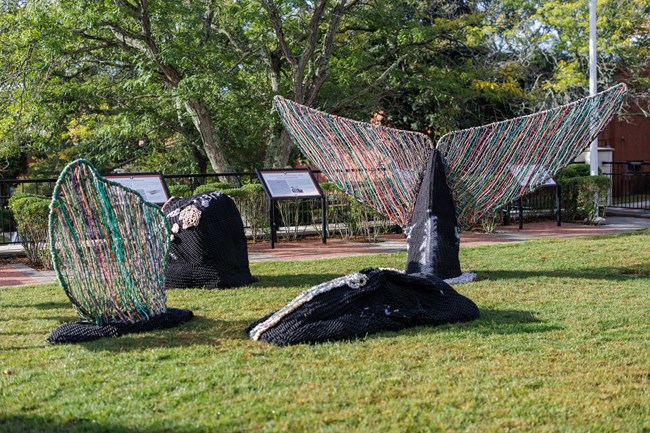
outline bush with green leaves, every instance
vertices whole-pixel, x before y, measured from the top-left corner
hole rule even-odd
[[[593,224],[598,222],[598,218],[604,216],[600,214],[600,210],[606,208],[608,193],[611,187],[611,179],[606,176],[587,176],[565,179],[562,185],[562,198],[566,212],[575,219],[584,219],[588,222]]]
[[[172,185],[168,187],[171,196],[176,197],[187,197],[191,196],[193,192],[191,187],[186,185]]]
[[[562,182],[566,179],[573,178],[590,176],[590,165],[581,163],[573,163],[575,164],[570,164],[559,172],[556,177],[556,181]],[[600,169],[598,174],[601,174]]]
[[[368,240],[376,241],[379,234],[389,231],[395,224],[367,205],[360,202],[341,190],[332,183],[326,182],[320,184],[327,198],[327,206],[328,230],[331,223],[343,238],[349,238],[357,236],[361,236]]]
[[[600,175],[596,176],[590,176],[590,167],[586,164],[571,164],[564,169],[558,174],[557,179],[561,187],[562,202],[565,218],[569,220],[584,219],[588,222],[593,224],[598,222],[598,218],[601,217],[600,210],[605,208],[609,191],[611,187],[611,180],[609,177]]]
[[[199,187],[195,188],[193,194],[196,195],[204,193],[215,192],[224,192],[224,190],[228,190],[233,188],[232,185],[225,182],[211,182],[206,184],[198,186]]]
[[[48,225],[49,207],[50,199],[40,195],[17,193],[12,196],[9,201],[9,206],[17,223],[17,230],[20,235],[22,245],[30,263],[36,266],[41,266],[47,268],[52,268],[52,263],[48,245]]]

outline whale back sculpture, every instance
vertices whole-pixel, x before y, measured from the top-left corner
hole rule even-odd
[[[131,324],[146,321],[167,311],[165,293],[163,289],[170,243],[167,219],[157,206],[146,201],[136,192],[101,177],[89,161],[77,160],[68,165],[61,174],[54,189],[49,222],[50,246],[54,265],[58,280],[74,306],[84,320],[99,325],[115,323]]]
[[[166,288],[191,288],[204,287],[210,289],[234,288],[251,284],[258,280],[250,274],[247,243],[242,218],[233,199],[227,195],[217,192],[210,192],[186,198],[172,199],[163,206],[163,210],[171,227],[172,235],[169,266],[167,270]]]

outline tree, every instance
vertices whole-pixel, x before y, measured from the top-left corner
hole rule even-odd
[[[35,80],[24,87],[38,100],[58,112],[57,125],[68,125],[71,120],[83,123],[91,116],[104,116],[91,134],[107,134],[127,125],[126,131],[137,132],[136,136],[122,137],[141,146],[153,135],[160,139],[176,134],[175,141],[198,145],[191,148],[198,165],[207,156],[213,169],[219,172],[233,171],[230,158],[214,122],[219,116],[213,114],[218,100],[238,83],[230,76],[224,79],[231,64],[218,39],[205,32],[205,14],[209,13],[212,2],[155,2],[152,7],[147,0],[140,1],[84,2],[63,0],[54,2],[33,1],[13,12],[26,24],[10,32],[14,38],[33,40],[43,56],[30,64],[31,71],[40,71],[40,84]],[[36,104],[27,109],[23,106],[23,113],[39,111]],[[27,46],[13,50],[17,53],[29,52]],[[35,37],[25,37],[30,27]],[[59,127],[58,136],[66,135]],[[128,154],[121,161],[129,161]]]
[[[567,102],[586,95],[588,80],[588,63],[589,19],[588,2],[580,0],[567,1],[553,0],[500,0],[485,2],[486,16],[485,36],[491,41],[494,52],[522,66],[516,79],[525,90],[537,94],[530,109],[540,109],[559,102]],[[598,52],[598,72],[599,88],[603,89],[622,80],[626,81],[631,89],[629,101],[647,101],[650,96],[647,60],[650,54],[650,2],[646,0],[599,0],[597,4]]]

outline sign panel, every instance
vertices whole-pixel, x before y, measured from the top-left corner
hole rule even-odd
[[[511,168],[511,172],[517,181],[522,186],[536,185],[545,186],[555,186],[556,183],[545,168],[543,166],[536,164],[522,164],[520,165],[513,165]]]
[[[309,169],[257,169],[258,175],[271,198],[278,199],[297,198],[322,198],[322,193],[312,173]]]
[[[164,204],[168,200],[170,196],[166,183],[161,174],[154,173],[148,174],[130,174],[108,175],[102,176],[110,180],[119,183],[124,186],[138,192],[147,201],[160,205]]]

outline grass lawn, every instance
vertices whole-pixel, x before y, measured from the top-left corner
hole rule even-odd
[[[376,334],[356,341],[279,348],[247,339],[242,331],[250,322],[279,307],[310,286],[368,266],[403,268],[405,254],[382,255],[293,263],[278,262],[253,264],[252,269],[261,281],[252,287],[226,291],[178,290],[169,292],[169,306],[193,309],[196,319],[178,328],[76,345],[49,346],[44,339],[61,323],[74,321],[76,316],[62,290],[54,285],[0,289],[0,431],[91,432],[330,432],[453,432],[556,431],[587,432],[650,432],[650,230],[635,234],[561,240],[550,240],[463,249],[460,256],[464,270],[478,272],[479,282],[455,287],[478,304],[482,317],[475,322]]]

